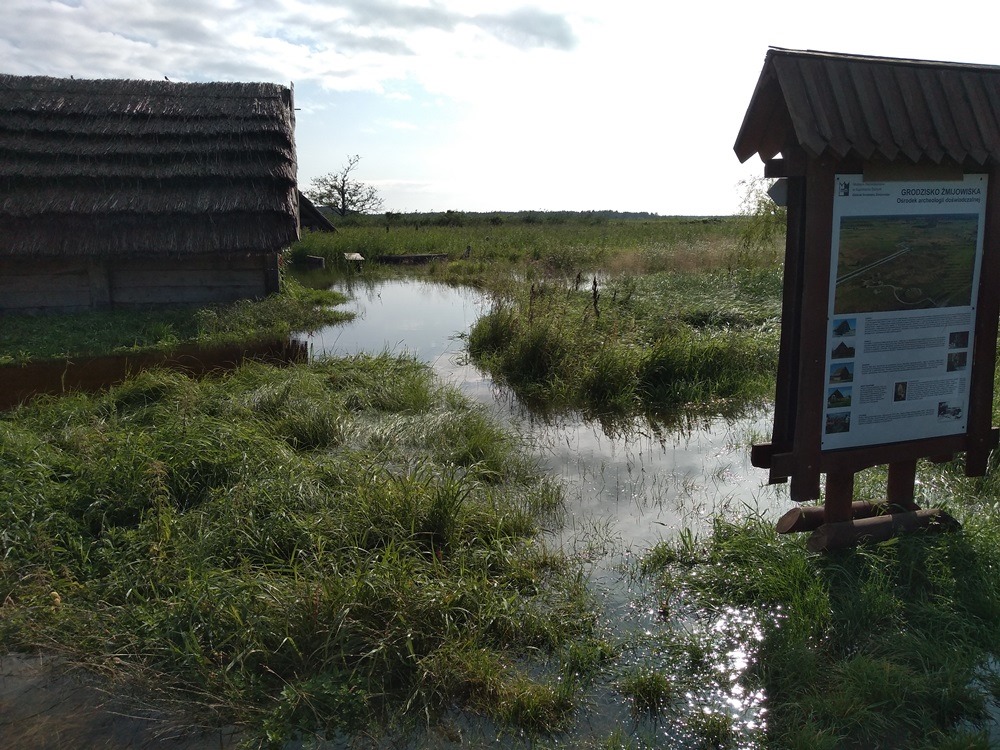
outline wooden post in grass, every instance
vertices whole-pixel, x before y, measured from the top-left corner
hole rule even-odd
[[[937,509],[919,510],[914,484],[919,459],[942,461],[963,453],[968,476],[983,475],[999,434],[991,424],[1000,278],[1000,67],[770,49],[734,148],[741,162],[756,154],[764,161],[764,176],[787,181],[787,216],[781,334],[771,443],[752,446],[752,464],[769,470],[769,482],[790,482],[790,497],[797,503],[824,502],[791,510],[778,523],[779,532],[811,531],[810,549],[829,550],[919,529],[956,527],[953,519]],[[885,498],[871,502],[854,499],[855,474],[878,464],[889,467]]]

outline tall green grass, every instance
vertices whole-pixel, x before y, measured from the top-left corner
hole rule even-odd
[[[490,221],[466,221],[455,224],[393,223],[388,230],[378,222],[342,227],[335,233],[307,233],[288,253],[293,263],[308,255],[323,257],[331,269],[348,270],[343,253],[358,253],[365,257],[364,273],[378,272],[373,261],[380,255],[448,254],[448,263],[405,269],[407,273],[429,273],[446,281],[474,283],[490,287],[498,271],[512,271],[536,277],[555,271],[572,276],[578,271],[605,268],[613,272],[705,267],[706,258],[724,255],[729,266],[744,262],[749,252],[740,240],[741,222],[734,218],[659,218],[640,220],[590,220],[585,216],[556,222]],[[381,269],[392,273],[392,266]]]
[[[558,654],[593,637],[594,608],[578,566],[539,543],[534,534],[561,513],[561,492],[539,474],[519,443],[476,408],[435,385],[428,370],[412,360],[382,356],[354,358],[280,369],[253,364],[226,376],[196,381],[168,371],[150,371],[103,395],[44,398],[0,417],[0,602],[0,641],[5,649],[59,651],[112,673],[137,677],[147,686],[238,723],[262,744],[426,724],[454,706],[484,713],[503,726],[544,733],[566,727],[580,695],[534,655]]]
[[[803,536],[777,536],[770,524],[757,519],[734,522],[718,521],[710,538],[697,542],[690,538],[656,547],[643,562],[643,571],[662,587],[663,608],[674,623],[705,622],[704,629],[718,639],[732,638],[750,654],[750,666],[740,679],[745,691],[763,690],[767,746],[785,748],[985,748],[991,746],[988,732],[1000,697],[1000,584],[995,573],[1000,565],[1000,527],[996,503],[980,504],[964,516],[964,530],[954,533],[915,533],[887,542],[824,555],[807,553]],[[757,636],[728,632],[735,611],[757,624]]]
[[[469,353],[498,379],[510,384],[525,400],[580,409],[594,415],[647,413],[664,414],[691,404],[721,408],[721,402],[739,402],[767,395],[776,365],[780,270],[750,270],[728,272],[651,274],[607,279],[595,291],[557,283],[533,284],[497,299],[492,309],[474,325],[468,340]]]
[[[726,412],[770,393],[777,356],[777,334],[781,295],[780,236],[748,240],[745,217],[708,219],[662,218],[623,221],[561,216],[552,221],[456,220],[408,225],[395,216],[389,228],[374,223],[344,227],[334,234],[309,234],[291,251],[292,257],[321,254],[332,266],[319,283],[328,283],[339,274],[350,274],[364,282],[391,273],[420,274],[448,283],[474,284],[491,292],[492,308],[474,325],[468,340],[469,353],[498,380],[511,386],[523,400],[542,410],[577,409],[606,421],[645,412],[670,422],[679,410],[693,406]],[[450,260],[425,266],[381,266],[371,261],[379,255],[446,253]],[[342,253],[357,252],[368,258],[361,268],[346,266]]]

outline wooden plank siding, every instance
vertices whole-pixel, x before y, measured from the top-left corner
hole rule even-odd
[[[0,313],[76,312],[89,309],[133,309],[172,305],[227,303],[243,298],[259,298],[275,290],[272,277],[277,265],[276,255],[253,255],[223,256],[202,254],[185,256],[182,264],[171,258],[134,258],[112,259],[74,258],[0,258]]]

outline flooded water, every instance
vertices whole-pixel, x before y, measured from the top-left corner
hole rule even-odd
[[[216,750],[232,746],[235,735],[232,729],[192,729],[189,716],[181,720],[167,712],[150,708],[147,700],[131,700],[83,669],[78,669],[60,658],[7,654],[0,656],[0,747],[30,750],[66,750],[70,748],[147,748],[159,750]]]
[[[675,536],[682,528],[705,533],[715,513],[758,513],[777,518],[789,504],[780,489],[765,487],[766,473],[749,466],[749,446],[770,431],[770,415],[761,409],[737,419],[702,418],[668,429],[639,419],[606,432],[599,423],[570,415],[551,420],[532,413],[465,358],[465,335],[489,303],[478,291],[414,281],[390,281],[339,287],[351,296],[356,319],[348,324],[329,327],[302,339],[313,357],[371,352],[408,353],[429,364],[438,375],[526,436],[544,470],[563,482],[568,506],[563,527],[552,532],[555,542],[590,561],[594,588],[605,602],[605,616],[622,640],[639,644],[622,657],[627,664],[665,670],[662,644],[677,637],[676,625],[664,623],[653,593],[623,574],[622,562],[640,555],[657,541]],[[189,717],[176,726],[168,715],[137,706],[91,676],[57,660],[11,654],[0,658],[0,747],[229,748],[239,744],[230,732],[192,730]],[[713,623],[686,622],[684,631],[705,641],[708,658],[731,679],[713,684],[708,695],[688,695],[692,712],[717,711],[731,717],[749,738],[761,724],[761,695],[743,693],[738,678],[747,663],[755,626],[736,611]],[[607,744],[608,733],[619,728],[632,747],[685,746],[674,727],[634,717],[609,685],[602,685],[588,700],[587,717],[564,745]],[[463,746],[492,746],[495,742],[472,721]],[[415,741],[417,747],[453,746],[429,736]],[[712,635],[721,623],[727,633]]]
[[[696,534],[708,533],[713,516],[754,514],[777,519],[790,505],[782,485],[766,486],[766,473],[749,465],[750,444],[768,439],[771,415],[766,409],[753,410],[737,419],[693,418],[669,429],[641,418],[607,431],[597,422],[570,415],[551,420],[535,414],[466,359],[464,337],[490,302],[476,290],[408,280],[334,287],[351,296],[356,319],[349,324],[324,329],[308,336],[311,357],[385,351],[410,354],[430,365],[437,374],[528,437],[544,469],[563,483],[568,501],[565,525],[553,533],[560,545],[590,561],[592,587],[604,603],[604,617],[617,639],[634,645],[620,658],[620,666],[670,672],[670,657],[679,632],[699,641],[711,666],[711,678],[685,697],[692,715],[709,720],[717,715],[737,729],[737,747],[756,748],[764,725],[763,694],[744,690],[741,680],[761,630],[742,612],[724,612],[709,621],[664,622],[655,591],[628,576],[626,561],[635,560],[659,540],[674,538],[685,528]],[[701,747],[700,740],[685,737],[686,725],[636,717],[609,685],[598,686],[588,702],[587,716],[564,746],[600,744],[616,729],[631,739],[633,747]],[[477,734],[473,724],[466,741]]]
[[[608,434],[599,423],[571,415],[552,420],[535,415],[466,359],[464,336],[490,303],[478,290],[409,280],[394,280],[376,283],[335,286],[353,298],[348,307],[358,315],[352,323],[325,328],[307,337],[312,357],[386,351],[410,354],[430,365],[438,375],[527,435],[547,472],[561,479],[569,496],[569,517],[562,534],[569,545],[601,537],[621,550],[639,551],[686,528],[702,534],[717,512],[745,513],[751,511],[776,518],[789,507],[780,489],[766,486],[766,473],[749,465],[750,443],[765,439],[770,430],[770,413],[762,409],[734,421],[720,417],[688,421],[683,427],[669,432],[638,418],[628,425],[615,425],[614,434]]]

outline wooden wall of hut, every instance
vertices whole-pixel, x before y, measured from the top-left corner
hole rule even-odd
[[[129,309],[176,305],[228,303],[243,298],[258,298],[278,290],[278,254],[248,255],[230,255],[200,254],[175,258],[35,258],[15,257],[0,258],[0,313],[18,313],[75,312],[106,309]]]

